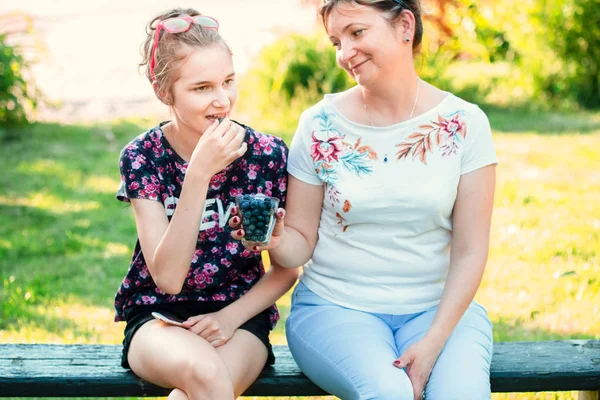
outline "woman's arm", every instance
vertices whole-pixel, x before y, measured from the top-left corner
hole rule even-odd
[[[433,322],[426,336],[443,345],[447,340],[473,299],[482,279],[488,254],[490,229],[495,185],[495,165],[490,165],[462,176],[459,184],[457,198],[453,212],[453,229],[451,245],[451,255],[449,271],[441,301]]]
[[[451,255],[449,271],[440,303],[432,324],[423,338],[409,347],[393,364],[399,368],[405,368],[412,383],[416,399],[420,399],[433,368],[449,337],[473,299],[482,278],[488,254],[490,224],[492,211],[495,182],[495,165],[490,165],[461,176],[457,198],[453,212],[453,231],[451,245]]]
[[[289,175],[286,207],[285,226],[277,247],[269,250],[270,258],[277,264],[286,268],[293,268],[304,265],[311,258],[318,239],[318,231],[324,194],[324,186],[311,185]]]

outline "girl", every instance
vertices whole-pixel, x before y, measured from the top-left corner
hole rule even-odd
[[[290,350],[303,372],[321,388],[343,399],[421,399],[424,393],[427,400],[490,399],[489,377],[493,343],[492,326],[484,308],[473,300],[486,264],[494,190],[496,157],[489,122],[480,108],[421,80],[414,69],[414,53],[418,50],[423,32],[418,0],[329,0],[320,8],[325,28],[337,55],[337,62],[358,84],[345,92],[330,95],[303,113],[290,150],[286,227],[268,248],[272,260],[285,267],[306,266],[292,297],[292,309],[285,326]]]
[[[116,321],[126,320],[122,365],[144,379],[161,386],[174,388],[168,399],[232,399],[242,394],[253,382],[266,364],[272,364],[274,360],[268,335],[279,317],[274,302],[295,283],[297,272],[274,265],[265,273],[259,252],[245,249],[232,239],[226,222],[234,208],[234,198],[244,193],[262,193],[285,201],[287,149],[282,140],[256,131],[229,119],[237,98],[231,51],[218,32],[219,22],[192,9],[174,9],[155,18],[149,23],[143,51],[146,73],[158,98],[171,109],[172,120],[163,122],[132,140],[122,151],[120,160],[121,182],[117,198],[132,204],[138,236],[130,268],[116,295]],[[152,318],[153,311],[184,322],[181,326],[173,326]]]

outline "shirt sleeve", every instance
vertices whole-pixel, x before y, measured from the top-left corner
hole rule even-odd
[[[287,183],[287,174],[286,167],[288,159],[288,149],[286,145],[283,140],[279,139],[279,145],[278,152],[279,156],[276,161],[279,163],[276,167],[277,167],[277,171],[275,174],[275,179],[273,185],[272,195],[280,200],[279,207],[284,208],[286,203]]]
[[[157,172],[154,166],[145,154],[140,150],[140,146],[133,141],[121,151],[119,166],[121,179],[120,186],[116,194],[117,199],[124,202],[130,202],[131,199],[147,199],[161,202],[160,189],[161,187]]]
[[[486,166],[498,163],[491,129],[489,121],[484,112],[479,108],[477,108],[472,119],[470,126],[467,127],[467,134],[465,140],[465,150],[462,155],[461,166],[461,175],[465,174]]]
[[[314,185],[323,185],[322,181],[318,176],[311,155],[311,122],[307,111],[301,115],[299,122],[298,127],[293,137],[290,148],[288,164],[287,168],[289,173],[296,178],[306,183]]]

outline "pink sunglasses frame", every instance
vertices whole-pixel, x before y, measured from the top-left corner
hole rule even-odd
[[[191,16],[187,15],[179,16],[162,20],[156,25],[155,32],[151,54],[150,69],[150,73],[153,83],[156,82],[155,69],[156,60],[155,59],[155,54],[160,36],[160,31],[163,30],[170,33],[180,33],[185,32],[190,29],[192,22],[199,25],[206,29],[211,29],[218,32],[219,24],[215,18],[202,15]],[[183,20],[188,23],[184,30],[176,30],[170,29],[165,26],[165,23],[174,20]],[[213,20],[216,26],[205,25],[198,21],[204,19]]]

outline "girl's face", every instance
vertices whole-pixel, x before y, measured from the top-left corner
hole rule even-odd
[[[192,130],[201,134],[213,123],[215,119],[229,117],[237,98],[237,93],[232,58],[228,50],[220,44],[215,44],[208,47],[200,48],[190,48],[190,52],[179,70],[178,78],[173,85],[171,91],[173,98],[172,107],[178,120]]]
[[[408,60],[412,63],[412,54],[411,45],[402,45],[402,28],[393,28],[380,12],[374,8],[353,3],[340,3],[328,14],[326,27],[331,41],[336,49],[336,59],[339,66],[345,70],[358,83],[364,86],[372,82],[378,77],[386,74],[395,67],[397,63]]]

